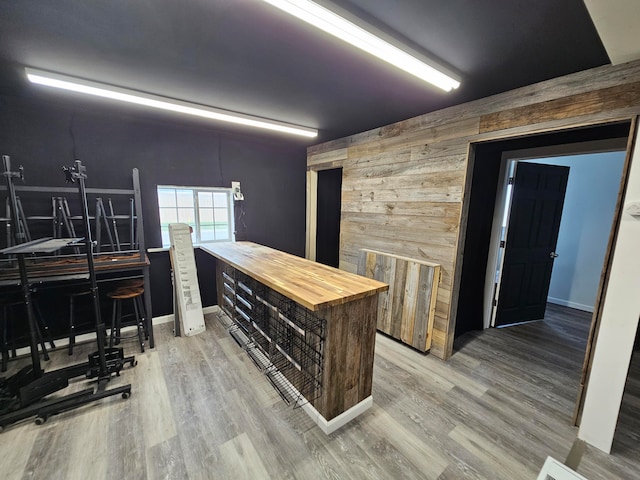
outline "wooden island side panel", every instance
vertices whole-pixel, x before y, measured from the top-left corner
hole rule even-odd
[[[377,309],[377,294],[326,310],[327,330],[325,349],[322,396],[312,403],[325,419],[330,420],[372,395],[372,387]]]

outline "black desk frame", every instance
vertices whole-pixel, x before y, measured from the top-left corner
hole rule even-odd
[[[77,182],[82,206],[82,217],[85,234],[85,243],[94,311],[98,351],[90,355],[87,363],[57,370],[45,374],[40,363],[37,338],[37,328],[31,296],[31,286],[24,256],[34,253],[50,253],[79,240],[53,239],[49,238],[31,241],[24,243],[25,237],[22,230],[13,182],[15,178],[22,178],[22,168],[17,172],[12,172],[9,156],[3,156],[4,172],[10,195],[11,214],[16,228],[14,235],[16,245],[2,250],[0,253],[17,256],[20,275],[20,281],[26,307],[30,333],[30,343],[32,366],[24,368],[15,375],[2,382],[2,388],[9,397],[15,397],[16,401],[0,417],[0,431],[7,425],[36,415],[36,424],[43,424],[48,417],[110,396],[119,395],[127,399],[131,393],[131,384],[106,390],[106,385],[114,373],[117,377],[124,365],[129,362],[132,367],[136,364],[134,357],[124,357],[122,348],[105,348],[105,326],[101,319],[96,276],[94,265],[94,245],[91,236],[85,184],[86,170],[81,161],[76,160],[73,167],[64,169],[68,182]],[[70,379],[84,374],[88,378],[97,378],[98,384],[97,389],[89,388],[77,393],[58,398],[42,400],[50,394],[67,387]]]
[[[134,200],[135,235],[137,240],[137,248],[118,252],[104,252],[104,254],[111,253],[139,253],[140,270],[144,281],[144,301],[149,339],[149,347],[154,349],[155,345],[152,317],[151,289],[149,267],[146,257],[146,246],[145,242],[139,170],[135,167],[132,171],[132,179],[133,189],[112,189],[86,188],[86,194],[110,196],[125,195],[132,196]],[[69,187],[49,187],[17,185],[13,187],[16,193],[24,192],[28,194],[29,192],[51,194],[77,194],[77,188]],[[36,281],[43,283],[55,280],[88,278],[88,274],[75,274],[67,277],[63,275],[54,279],[39,276]],[[53,220],[53,217],[26,217],[28,221],[33,219],[34,221]],[[114,269],[108,271],[135,271],[136,267],[130,266],[120,270]],[[0,220],[13,224],[10,218],[0,218]],[[0,282],[0,284],[17,284],[18,280],[11,282]],[[116,216],[107,218],[109,220],[125,218]],[[0,191],[9,189],[5,186],[0,186]],[[16,222],[16,228],[20,228],[20,222]],[[33,278],[30,283],[35,283]]]

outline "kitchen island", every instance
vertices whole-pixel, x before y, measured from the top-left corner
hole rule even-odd
[[[216,273],[218,304],[234,321],[230,330],[236,339],[240,338],[248,352],[287,401],[299,404],[328,435],[372,406],[372,379],[379,293],[388,289],[386,284],[250,242],[226,242],[200,247],[217,259]]]

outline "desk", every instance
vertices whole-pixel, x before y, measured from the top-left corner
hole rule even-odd
[[[199,248],[217,258],[216,276],[219,306],[230,316],[249,339],[249,354],[254,346],[258,356],[267,358],[266,370],[268,377],[275,367],[306,400],[301,406],[328,435],[373,405],[371,395],[378,299],[378,294],[388,289],[387,284],[346,272],[250,242],[229,242],[205,245]],[[269,378],[277,389],[278,378]]]
[[[30,285],[43,284],[61,281],[80,280],[89,278],[87,257],[83,254],[72,255],[33,257],[25,257],[25,265]],[[137,250],[127,252],[115,252],[94,254],[94,262],[96,275],[103,278],[108,274],[121,272],[132,273],[137,271],[142,273],[145,286],[144,298],[146,312],[148,319],[149,342],[150,348],[154,348],[154,341],[152,321],[152,311],[149,272],[150,262],[146,255],[142,256]],[[20,285],[20,272],[15,260],[5,260],[0,263],[0,286],[7,285]],[[8,251],[4,253],[12,253]]]
[[[17,256],[18,271],[29,323],[32,364],[31,374],[27,371],[23,376],[19,373],[7,380],[9,385],[15,383],[15,387],[3,385],[9,395],[19,400],[19,407],[2,413],[0,417],[0,429],[11,423],[36,415],[36,424],[43,424],[49,416],[111,396],[118,395],[128,398],[131,392],[131,384],[107,390],[106,384],[115,372],[117,376],[125,363],[135,364],[134,357],[124,357],[122,349],[109,349],[108,356],[104,346],[104,324],[100,318],[96,282],[92,257],[86,257],[91,279],[91,292],[94,304],[98,352],[90,355],[87,363],[59,369],[45,374],[40,363],[37,338],[37,327],[31,297],[31,282],[28,277],[26,256],[35,253],[50,253],[76,243],[79,239],[42,238],[3,249],[0,254]],[[69,379],[80,376],[98,379],[97,392],[92,387],[63,397],[42,400],[48,395],[63,389],[69,385]]]
[[[43,373],[40,362],[38,350],[37,330],[37,326],[31,298],[31,287],[26,266],[25,256],[34,253],[51,253],[73,244],[77,243],[80,239],[76,238],[70,239],[58,239],[44,238],[17,245],[0,250],[0,254],[17,256],[19,281],[23,291],[24,301],[26,307],[30,336],[30,347],[33,369],[35,378],[41,378]]]

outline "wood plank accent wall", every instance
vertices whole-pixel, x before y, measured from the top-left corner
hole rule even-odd
[[[509,138],[634,118],[640,111],[640,60],[621,65],[599,67],[431,113],[308,148],[307,170],[312,171],[343,167],[340,269],[357,272],[358,252],[362,249],[372,249],[441,264],[442,282],[438,291],[431,353],[445,360],[452,354],[458,285],[456,280],[460,272],[465,223],[462,204],[469,194],[465,189],[468,177],[470,143]]]
[[[439,264],[436,264],[370,250],[360,250],[357,274],[389,284],[388,292],[381,292],[378,297],[378,312],[377,329],[423,352],[428,351],[431,347],[436,301],[441,269]]]

